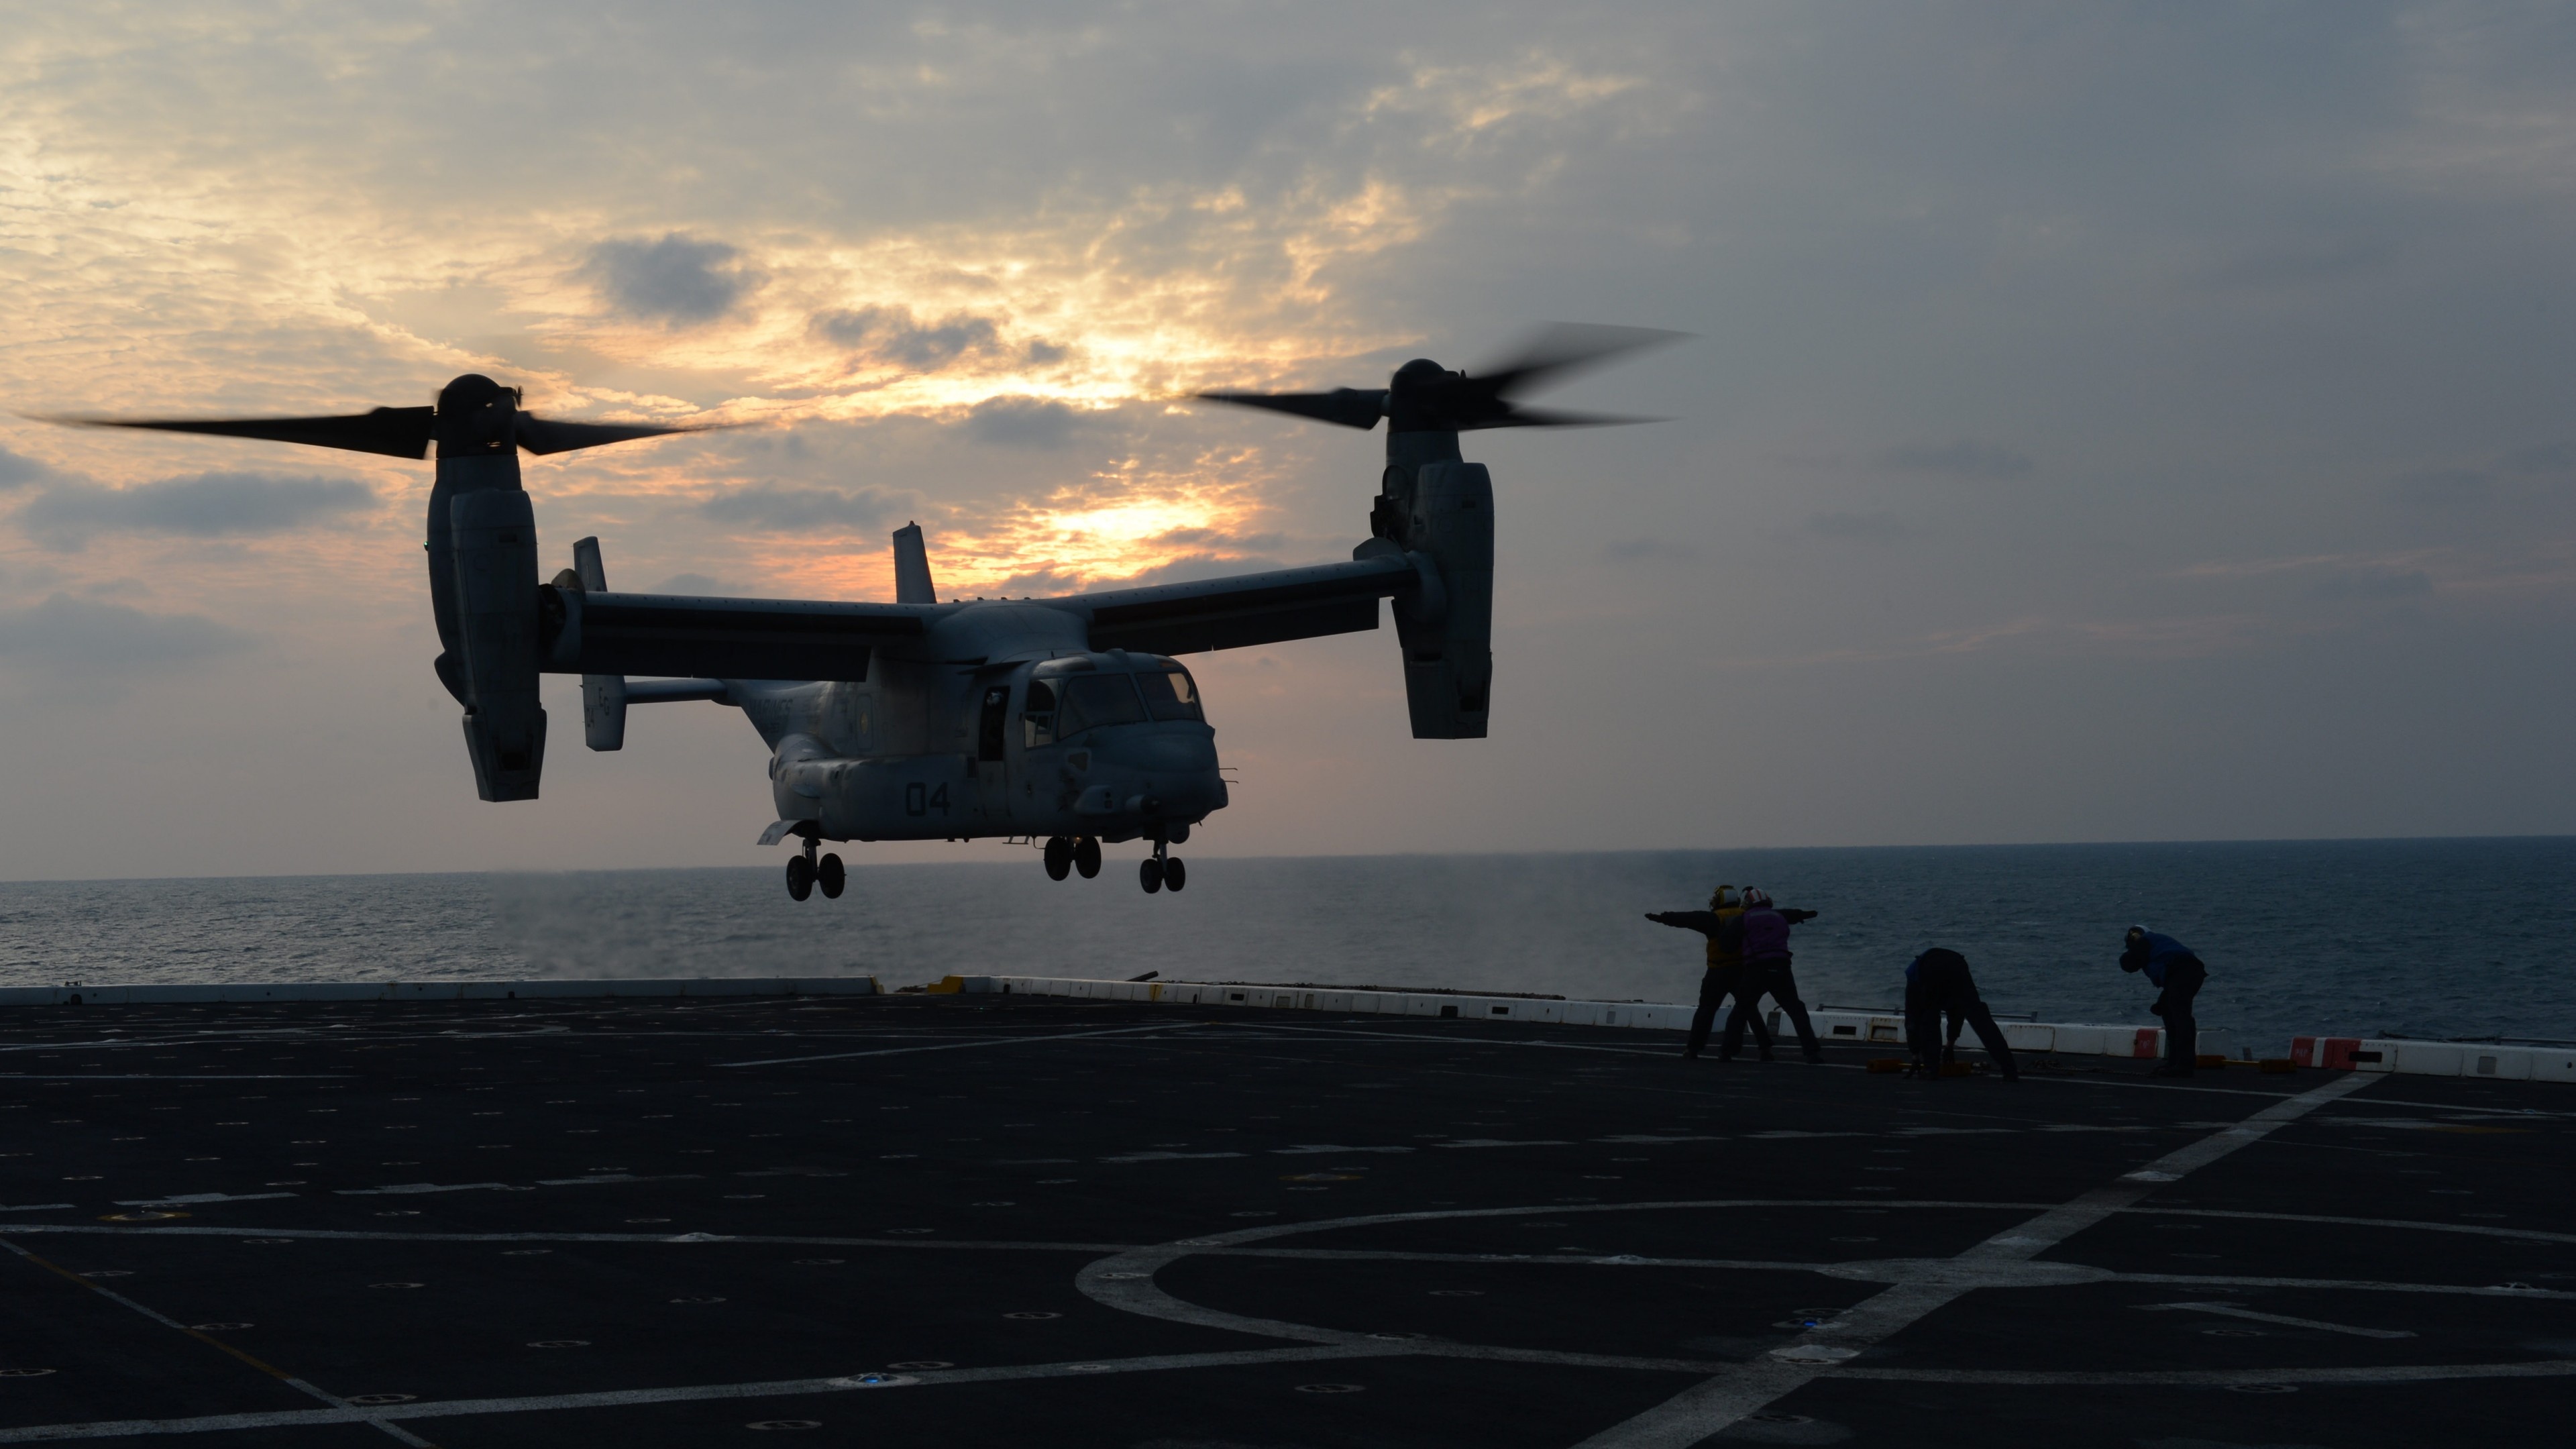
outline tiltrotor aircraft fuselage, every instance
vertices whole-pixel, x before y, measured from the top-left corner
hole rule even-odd
[[[768,743],[774,817],[762,843],[800,840],[786,873],[791,895],[840,895],[846,870],[821,842],[999,838],[1043,840],[1049,875],[1097,874],[1103,843],[1150,842],[1139,876],[1145,891],[1184,888],[1186,868],[1169,850],[1229,799],[1199,687],[1178,656],[1378,628],[1381,598],[1391,602],[1415,738],[1485,737],[1492,675],[1493,489],[1485,466],[1461,459],[1462,430],[1618,421],[1520,409],[1508,397],[1570,368],[1671,334],[1561,328],[1513,365],[1472,378],[1421,359],[1403,365],[1384,389],[1204,396],[1365,429],[1387,419],[1386,463],[1367,538],[1344,563],[1054,598],[939,600],[919,526],[894,534],[894,603],[639,595],[610,590],[597,539],[575,543],[572,567],[544,579],[518,450],[544,454],[692,429],[553,421],[521,411],[518,393],[474,374],[450,382],[435,405],[315,419],[72,421],[274,440],[418,458],[437,448],[426,548],[441,681],[463,707],[463,732],[483,800],[535,799],[548,735],[538,678],[546,672],[581,676],[585,741],[594,751],[621,749],[631,704],[706,699],[740,708]]]

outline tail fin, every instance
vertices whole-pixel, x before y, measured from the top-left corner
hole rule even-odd
[[[917,522],[908,522],[906,527],[893,533],[893,548],[897,602],[929,604],[938,602],[921,529]]]
[[[583,675],[582,684],[586,744],[594,751],[616,751],[622,749],[628,694],[623,675]],[[606,593],[604,566],[597,537],[586,537],[574,543],[574,573],[585,593]]]

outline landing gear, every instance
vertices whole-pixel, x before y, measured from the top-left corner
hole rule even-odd
[[[1159,839],[1154,842],[1154,853],[1140,864],[1140,882],[1144,891],[1149,894],[1156,893],[1166,888],[1176,892],[1184,888],[1186,881],[1186,871],[1183,862],[1176,858],[1169,857],[1167,841]]]
[[[787,890],[792,899],[801,902],[807,900],[818,883],[825,897],[836,899],[842,894],[846,883],[846,869],[838,854],[824,854],[817,858],[818,836],[803,837],[802,852],[788,860],[785,870]]]
[[[1051,880],[1061,881],[1067,878],[1074,866],[1075,846],[1071,839],[1061,836],[1049,837],[1044,847],[1044,869]]]
[[[1075,841],[1072,847],[1072,863],[1075,870],[1085,879],[1097,877],[1102,865],[1102,856],[1100,844],[1097,838],[1086,835]]]

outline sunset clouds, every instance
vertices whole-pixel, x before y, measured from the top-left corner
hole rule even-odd
[[[1496,740],[1445,754],[1404,740],[1390,634],[1208,662],[1227,758],[1254,764],[1230,850],[2403,831],[2414,807],[2352,786],[2391,752],[2462,762],[2419,802],[2458,829],[2567,827],[2567,767],[2520,761],[2537,712],[2569,701],[2522,662],[2576,638],[2576,429],[2567,422],[2576,124],[2563,82],[2576,40],[2550,9],[2454,3],[2061,13],[1999,5],[1638,7],[351,5],[13,8],[0,32],[0,807],[55,824],[0,845],[0,874],[43,874],[124,784],[44,781],[26,759],[98,730],[191,761],[168,869],[198,869],[242,812],[284,810],[367,860],[573,862],[611,832],[651,861],[729,859],[690,817],[764,808],[740,723],[651,722],[691,751],[651,762],[558,749],[544,819],[625,821],[620,832],[529,831],[449,806],[463,769],[427,660],[419,549],[426,465],[272,445],[55,428],[28,415],[302,413],[425,403],[456,373],[488,372],[550,417],[740,423],[737,429],[528,461],[547,568],[596,532],[618,583],[886,598],[888,531],[923,522],[943,594],[1041,593],[1344,557],[1365,530],[1379,439],[1195,402],[1210,387],[1374,385],[1411,355],[1471,366],[1548,318],[1680,328],[1699,340],[1568,389],[1566,405],[1675,418],[1654,428],[1470,440],[1496,470],[1503,544]],[[2447,710],[2355,723],[2342,680],[2430,652]],[[307,766],[335,747],[416,830],[349,843]],[[2130,715],[2141,687],[2219,723],[2179,744]],[[1717,758],[1803,782],[1720,785]],[[54,691],[85,658],[104,662],[76,707]]]

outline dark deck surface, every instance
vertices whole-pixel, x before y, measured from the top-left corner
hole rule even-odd
[[[782,1431],[819,1443],[1214,1446],[1857,1444],[2276,1446],[2563,1441],[2576,1380],[2576,1229],[2568,1205],[2576,1094],[2557,1086],[2234,1070],[2151,1084],[2132,1062],[2036,1062],[2028,1080],[1912,1081],[1831,1065],[1682,1063],[1661,1034],[961,997],[875,1000],[43,1009],[0,1016],[0,1443],[127,1436],[197,1445],[755,1445]]]

